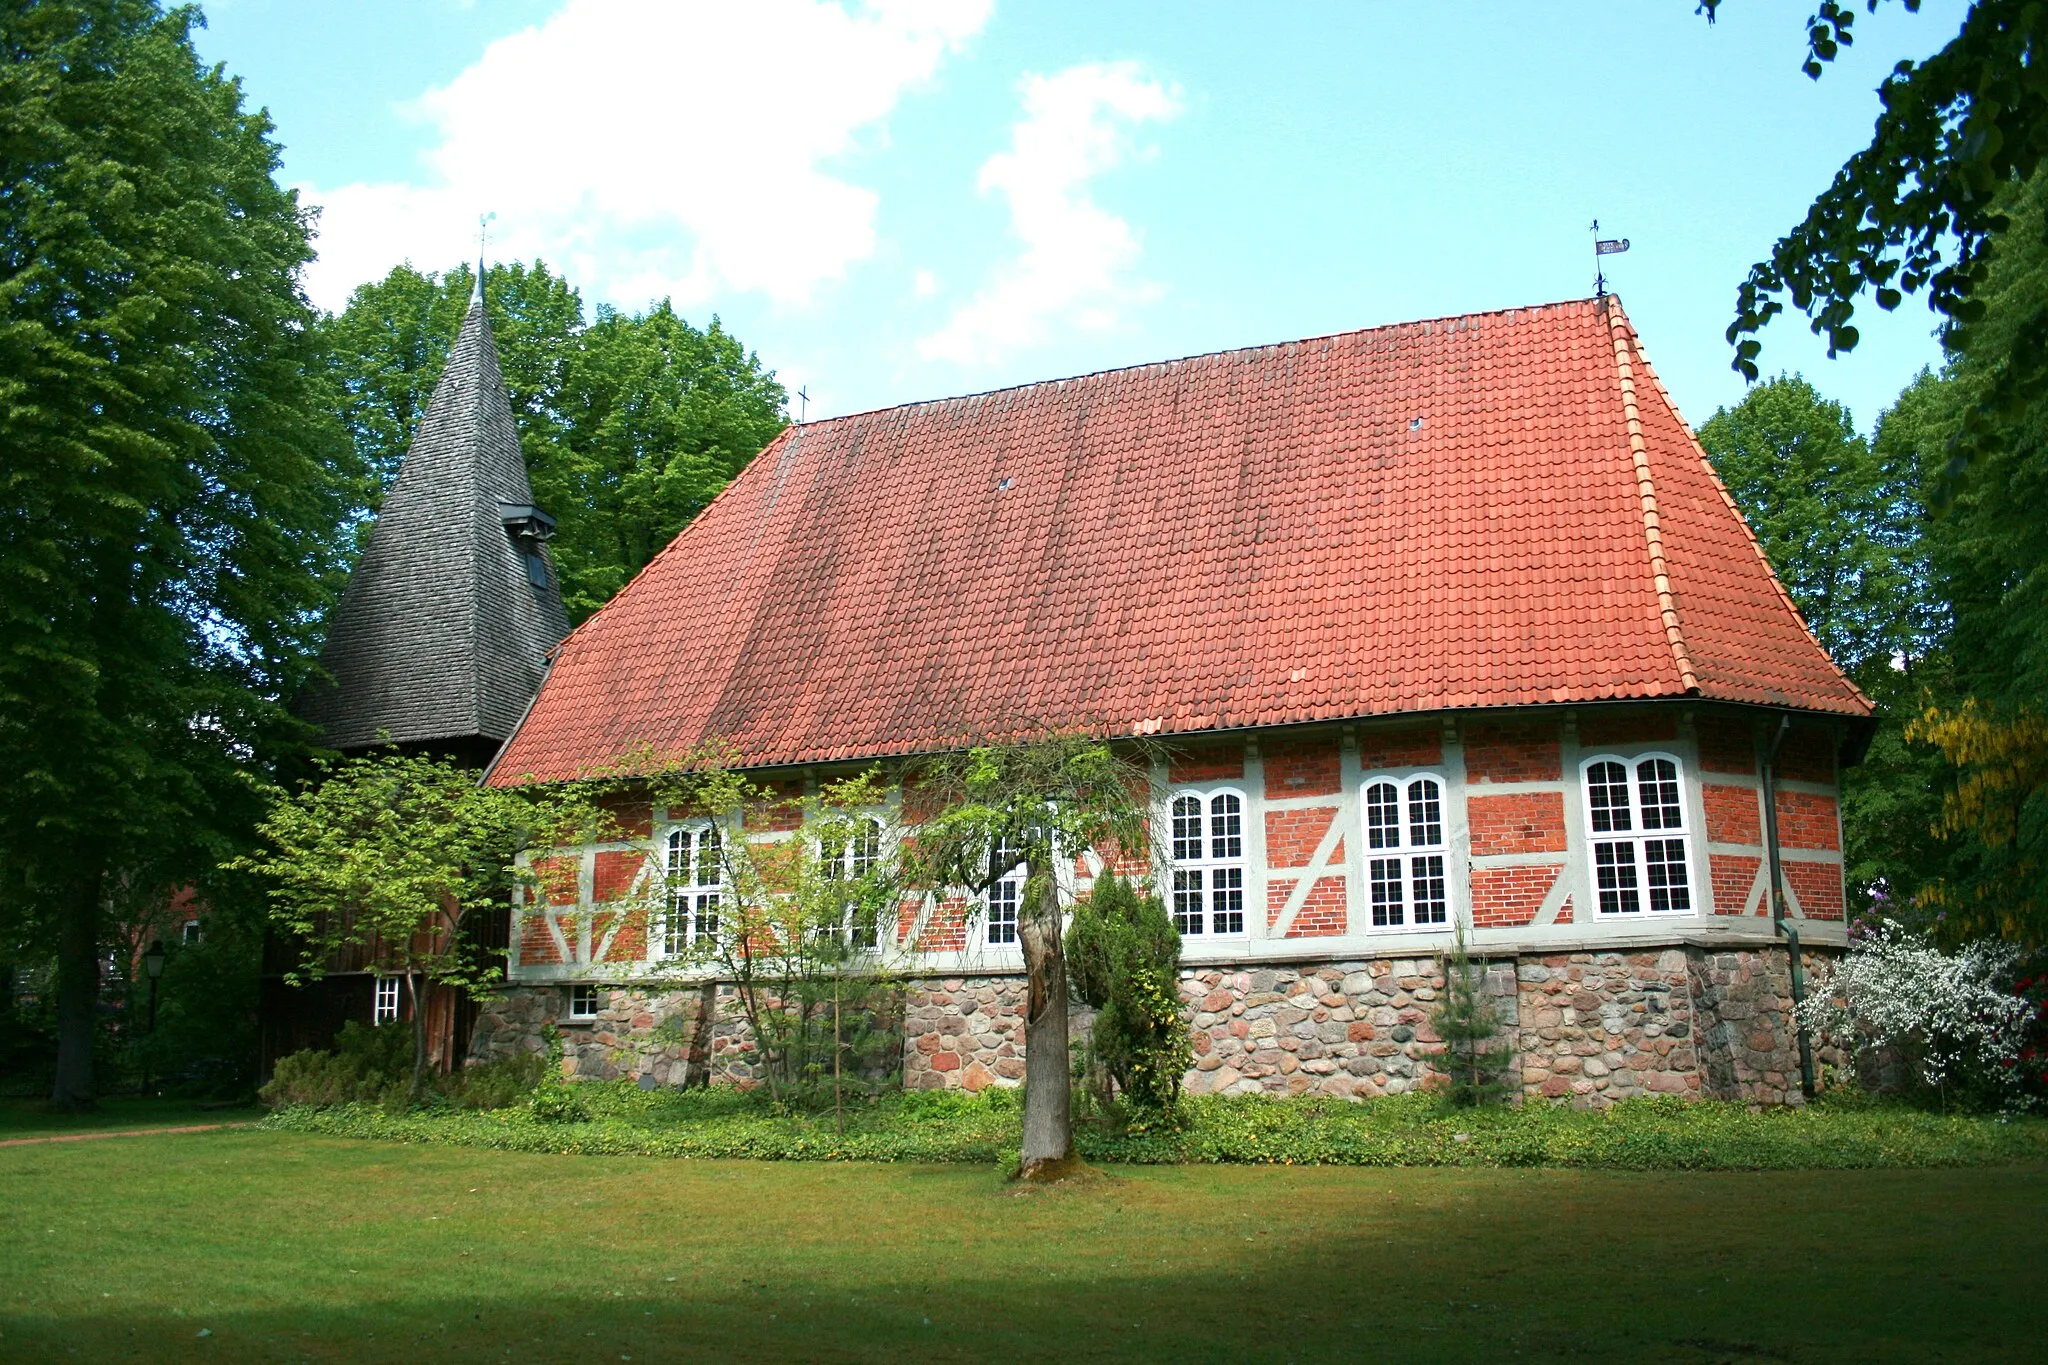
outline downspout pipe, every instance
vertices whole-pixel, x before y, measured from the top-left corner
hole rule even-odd
[[[1790,962],[1790,981],[1803,1096],[1810,1100],[1816,1095],[1816,1080],[1810,1038],[1798,1014],[1805,999],[1805,973],[1798,929],[1788,920],[1776,798],[1776,761],[1791,724],[1790,714],[1781,714],[1780,723],[1767,744],[1760,744],[1764,829],[1774,932],[1786,940]]]

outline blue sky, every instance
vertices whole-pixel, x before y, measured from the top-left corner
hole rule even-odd
[[[1798,72],[1807,0],[1727,0],[1710,28],[1687,0],[1524,3],[1065,3],[1059,0],[213,0],[199,44],[273,114],[289,180],[323,208],[321,255],[308,287],[325,307],[403,259],[438,269],[474,251],[477,214],[494,210],[490,256],[548,259],[597,303],[635,310],[664,295],[699,322],[715,313],[810,400],[814,417],[1165,358],[1421,318],[1579,297],[1592,292],[1589,220],[1634,244],[1609,270],[1656,366],[1693,422],[1742,396],[1722,337],[1738,281],[1870,133],[1877,81],[1897,58],[1930,54],[1957,31],[1963,0],[1859,18],[1857,46],[1818,84]],[[1802,371],[1867,427],[1920,366],[1938,361],[1930,316],[1916,299],[1888,317],[1866,307],[1858,352],[1832,362],[1796,318],[1766,331],[1764,368]]]

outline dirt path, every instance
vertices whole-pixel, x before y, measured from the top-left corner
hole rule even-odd
[[[34,1144],[76,1142],[92,1140],[206,1132],[253,1126],[246,1122],[239,1122],[146,1129],[119,1130],[0,1140],[0,1148]]]

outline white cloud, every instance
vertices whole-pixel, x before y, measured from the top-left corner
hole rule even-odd
[[[595,296],[632,307],[665,293],[682,303],[701,302],[715,290],[758,291],[781,303],[800,303],[873,251],[877,195],[829,169],[987,22],[991,0],[571,0],[547,22],[496,41],[448,86],[424,94],[413,111],[437,130],[420,182],[302,187],[302,198],[322,206],[318,260],[307,277],[315,302],[337,308],[353,287],[407,258],[433,268],[475,252],[477,214],[493,210],[492,257],[546,257]]]
[[[1125,220],[1100,208],[1088,195],[1089,182],[1139,153],[1131,132],[1136,124],[1172,119],[1182,109],[1178,87],[1144,77],[1134,62],[1078,65],[1050,76],[1028,75],[1022,83],[1023,117],[1013,125],[1010,148],[991,156],[979,173],[980,190],[1004,195],[1020,253],[996,266],[986,284],[939,329],[917,342],[922,356],[969,364],[993,361],[1013,350],[1045,340],[1057,324],[1098,331],[1116,325],[1119,306],[1151,292],[1129,274],[1142,252],[1138,235]]]

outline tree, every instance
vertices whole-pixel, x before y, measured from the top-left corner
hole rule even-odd
[[[300,948],[301,962],[286,978],[292,984],[319,978],[338,955],[361,955],[378,974],[402,978],[410,1001],[414,1035],[413,1098],[418,1100],[426,1083],[425,987],[433,983],[483,996],[500,975],[465,931],[474,915],[507,902],[515,877],[515,857],[524,848],[568,842],[569,832],[589,832],[597,818],[574,789],[506,789],[479,785],[473,770],[430,756],[389,752],[344,760],[290,796],[280,794],[260,827],[261,848],[236,865],[271,882],[272,920]]]
[[[1093,1059],[1127,1100],[1150,1113],[1172,1115],[1181,1096],[1184,1076],[1192,1061],[1192,1047],[1177,988],[1182,938],[1160,900],[1117,875],[1113,867],[1098,878],[1088,898],[1076,904],[1065,942],[1065,956],[1075,994],[1097,1013],[1091,1031]]]
[[[730,983],[753,1042],[755,1077],[777,1104],[807,1106],[828,1095],[834,1112],[843,1111],[846,1088],[871,1089],[885,1073],[900,1078],[899,983],[890,968],[895,918],[901,891],[902,832],[887,815],[889,791],[874,771],[821,785],[815,796],[791,803],[712,759],[627,782],[630,795],[665,809],[678,823],[663,854],[665,875],[651,883],[652,901],[636,908],[661,965],[654,974],[688,980],[706,968]],[[749,830],[795,825],[789,838],[749,838]],[[645,980],[645,965],[623,968]]]
[[[572,621],[596,610],[663,547],[785,424],[783,387],[715,318],[702,331],[676,315],[666,300],[635,316],[602,307],[588,327],[578,291],[542,263],[492,266],[486,274],[486,302],[536,499],[559,523],[550,547]],[[342,414],[370,476],[361,497],[373,509],[396,472],[473,295],[474,273],[467,265],[433,276],[406,265],[356,290],[345,310],[321,327],[343,395]]]
[[[59,1041],[52,1098],[69,1107],[92,1103],[94,1017],[112,900],[187,885],[240,847],[261,806],[247,773],[295,747],[301,734],[281,704],[310,669],[319,613],[336,587],[352,462],[318,363],[297,273],[312,256],[306,214],[275,178],[279,155],[266,116],[244,112],[238,83],[199,59],[190,41],[196,10],[163,11],[147,0],[52,0],[0,10],[0,483],[0,742],[12,774],[0,799],[0,904],[56,943]]]
[[[1483,964],[1474,964],[1468,954],[1463,921],[1457,927],[1452,951],[1438,956],[1445,983],[1444,992],[1431,1015],[1431,1026],[1445,1045],[1437,1063],[1448,1079],[1447,1099],[1457,1107],[1474,1107],[1499,1103],[1513,1095],[1513,1048],[1501,1045],[1502,1024],[1493,1003],[1486,997],[1483,986]]]
[[[1956,37],[1925,62],[1900,61],[1878,90],[1881,106],[1870,144],[1846,163],[1799,224],[1776,243],[1768,260],[1755,265],[1739,290],[1736,318],[1727,331],[1739,373],[1757,377],[1758,332],[1791,301],[1829,341],[1831,355],[1856,346],[1855,300],[1869,290],[1882,310],[1895,309],[1905,296],[1926,290],[1930,307],[1954,325],[1981,319],[1990,248],[2010,227],[1999,198],[2010,185],[2031,179],[2048,149],[2048,89],[2037,78],[2048,37],[2048,11],[2029,0],[1973,0]],[[1855,0],[1821,0],[1807,27],[1806,73],[1815,80],[1853,39]],[[1722,0],[1700,0],[1711,22]],[[1908,11],[1918,11],[1920,0],[1900,0]],[[1882,0],[1865,0],[1865,11],[1875,12]]]
[[[959,887],[978,897],[1022,867],[1025,877],[1018,909],[1018,936],[1027,975],[1025,1110],[1019,1174],[1024,1180],[1058,1180],[1075,1166],[1072,1144],[1068,975],[1062,939],[1061,871],[1090,849],[1132,850],[1149,847],[1148,770],[1103,742],[1076,735],[1053,734],[1021,742],[985,745],[926,761],[913,771],[905,792],[935,812],[918,827],[909,880],[937,896]]]
[[[1911,576],[1899,553],[1911,544],[1910,531],[1891,525],[1895,516],[1911,516],[1918,508],[1898,506],[1871,446],[1857,434],[1847,409],[1821,396],[1803,377],[1782,376],[1752,388],[1737,407],[1719,409],[1698,431],[1700,441],[1820,643],[1853,678],[1883,667],[1918,643],[1909,636],[1912,617],[1897,610]]]

